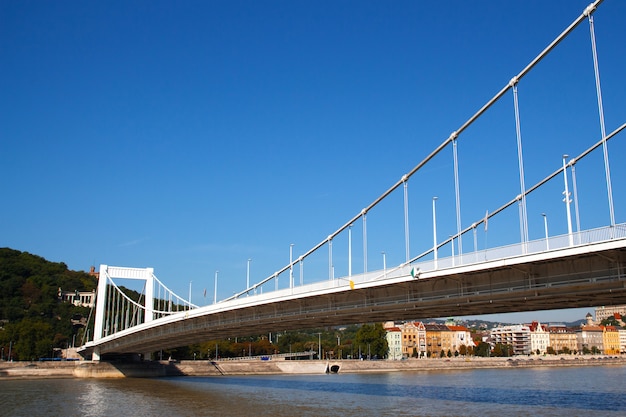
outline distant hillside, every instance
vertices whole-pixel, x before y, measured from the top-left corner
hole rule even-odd
[[[64,263],[51,262],[39,256],[7,248],[0,248],[0,318],[2,327],[0,331],[0,344],[4,349],[5,360],[11,347],[12,359],[27,360],[40,357],[49,357],[53,355],[55,348],[67,348],[75,338],[78,345],[81,327],[74,327],[71,320],[89,316],[89,309],[61,302],[58,295],[59,288],[66,290],[90,291],[96,288],[97,279],[84,272],[70,271]]]

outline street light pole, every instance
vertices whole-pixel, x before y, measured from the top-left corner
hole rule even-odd
[[[569,156],[565,153],[563,156],[563,165],[564,183],[565,189],[563,193],[564,195],[564,201],[566,205],[566,209],[568,229],[569,245],[573,246],[572,224],[571,217],[570,203],[571,203],[569,190],[568,186],[568,182],[566,164],[566,160]]]
[[[542,217],[543,215],[544,225],[545,234],[546,244],[546,250],[549,250],[549,239],[548,228],[547,217],[545,213],[541,213]]]
[[[382,252],[383,260],[383,268],[384,278],[386,278],[386,254],[383,250]]]
[[[454,240],[454,236],[451,235],[450,237],[451,245],[451,250],[452,266],[455,266],[455,255]]]
[[[439,198],[435,196],[432,200],[432,204],[433,226],[433,244],[434,264],[434,268],[437,269],[437,241],[436,220],[436,200]]]
[[[322,360],[321,353],[321,333],[318,332],[318,360]]]
[[[290,288],[293,288],[294,286],[293,271],[293,248],[294,244],[292,242],[290,245]]]
[[[251,259],[250,257],[247,261],[247,273],[246,286],[246,290],[248,291],[250,287],[250,265]],[[248,295],[248,292],[245,294]]]
[[[349,225],[348,230],[348,276],[351,277],[352,275],[352,225]]]
[[[219,271],[216,270],[215,272],[214,285],[214,299],[213,303],[216,304],[217,300],[217,291],[218,273]]]

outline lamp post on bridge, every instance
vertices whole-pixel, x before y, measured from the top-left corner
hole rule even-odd
[[[289,274],[290,282],[290,288],[292,288],[294,287],[293,268],[293,248],[294,244],[292,242],[290,245],[290,276]]]
[[[246,290],[247,291],[249,290],[250,286],[250,265],[251,259],[250,257],[247,261],[247,265],[246,284]],[[249,295],[248,292],[245,293],[247,297]]]
[[[218,275],[219,271],[216,270],[215,272],[214,283],[214,299],[213,303],[216,304],[217,300],[217,289]]]
[[[451,254],[452,266],[455,266],[455,255],[454,240],[454,236],[452,235],[450,235],[451,249]]]
[[[433,226],[433,244],[434,264],[434,268],[437,269],[437,241],[436,220],[436,200],[439,198],[435,196],[435,197],[432,198],[432,204]]]
[[[352,274],[352,225],[351,223],[348,227],[348,277],[351,278]]]
[[[386,255],[385,251],[382,251],[381,253],[383,257],[383,268],[384,278],[386,278]]]
[[[566,164],[566,160],[569,155],[565,154],[563,156],[563,165],[564,183],[565,189],[563,193],[564,197],[563,201],[564,201],[566,205],[566,209],[568,229],[569,245],[573,246],[572,224],[571,217],[570,203],[571,203],[569,190],[568,185],[567,171]]]
[[[546,245],[546,250],[549,250],[549,238],[548,227],[547,216],[545,213],[541,213],[542,217],[543,216],[544,226]]]

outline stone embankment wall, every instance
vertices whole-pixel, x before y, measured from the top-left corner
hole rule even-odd
[[[70,362],[0,362],[0,378],[26,378],[30,379],[39,378],[69,378],[74,377],[74,370],[79,362],[68,361]]]
[[[188,376],[253,375],[294,374],[355,373],[417,371],[437,371],[487,368],[573,366],[626,365],[626,356],[544,356],[538,357],[489,358],[414,359],[398,361],[371,361],[349,360],[327,361],[312,360],[294,361],[277,360],[259,361],[224,361],[210,362],[205,360],[170,362],[116,363],[82,361],[72,362],[0,362],[0,378],[114,378],[137,377]]]

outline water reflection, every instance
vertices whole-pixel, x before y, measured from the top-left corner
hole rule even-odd
[[[142,379],[90,380],[0,380],[0,414],[15,416],[39,416],[80,415],[96,417],[105,416],[242,416],[367,416],[371,415],[408,416],[489,416],[534,414],[538,416],[626,415],[626,397],[621,383],[626,376],[626,367],[596,367],[592,368],[559,368],[471,370],[436,372],[415,372],[360,374],[273,376]]]

